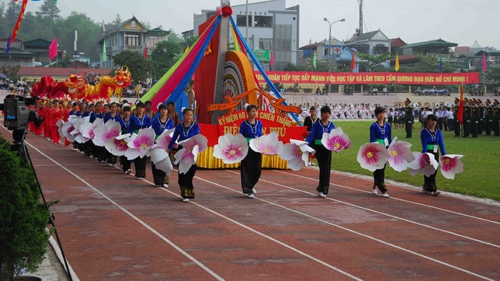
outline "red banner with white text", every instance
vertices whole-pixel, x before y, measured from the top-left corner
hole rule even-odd
[[[324,72],[305,72],[283,71],[270,71],[266,73],[273,82],[278,82],[282,84],[371,84],[391,84],[432,85],[449,85],[474,84],[479,83],[479,72],[457,73],[411,73],[389,72],[365,72],[361,73],[341,72],[332,73]],[[263,76],[258,72],[254,72],[257,78],[259,83],[265,83]]]

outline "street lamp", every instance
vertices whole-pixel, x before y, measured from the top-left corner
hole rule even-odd
[[[330,61],[332,53],[331,46],[331,29],[333,24],[339,22],[344,22],[345,20],[345,18],[339,19],[341,20],[336,20],[332,22],[330,22],[325,16],[324,21],[326,21],[329,25],[329,53],[328,51],[329,59]],[[328,69],[330,73],[331,71],[331,61],[328,65]],[[329,86],[330,89],[329,89],[331,92],[331,83]]]

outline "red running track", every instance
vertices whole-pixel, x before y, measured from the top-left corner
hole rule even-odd
[[[152,185],[152,177],[149,165],[146,180],[137,180],[132,176],[123,174],[120,169],[96,162],[71,149],[28,134],[26,142],[47,200],[61,200],[52,209],[65,253],[79,280],[352,280],[500,280],[500,205],[442,194],[438,197],[422,194],[418,189],[399,184],[388,184],[391,198],[387,199],[371,194],[371,179],[333,172],[330,193],[326,200],[315,196],[318,172],[315,168],[306,168],[298,172],[283,170],[263,170],[256,200],[242,196],[238,170],[197,170],[195,181],[196,200],[183,204],[179,196],[176,171],[171,172],[170,188],[157,188]],[[9,139],[9,132],[1,128],[2,135]]]

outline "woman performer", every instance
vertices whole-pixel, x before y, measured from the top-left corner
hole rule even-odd
[[[381,107],[376,107],[375,109],[376,121],[370,127],[370,142],[376,142],[383,145],[388,148],[392,139],[392,130],[390,125],[385,122],[385,108]],[[384,165],[383,168],[373,171],[374,183],[372,189],[372,194],[377,194],[377,186],[381,193],[383,197],[389,198],[384,180],[385,176],[385,169],[386,165]]]
[[[131,115],[131,108],[129,104],[123,104],[122,107],[122,112],[123,116],[120,120],[119,122],[121,126],[121,130],[122,134],[130,134],[133,132],[130,125]],[[128,158],[124,156],[120,156],[120,163],[122,166],[122,171],[126,174],[130,174],[131,172],[131,161],[127,159]]]
[[[151,123],[152,128],[155,130],[156,138],[160,135],[165,131],[172,129],[174,126],[173,121],[168,117],[167,110],[167,105],[161,103],[158,108],[159,110],[159,114],[156,118],[155,117]],[[168,175],[164,171],[156,169],[156,168],[153,162],[151,162],[153,177],[155,186],[159,187],[163,187],[167,188],[169,179]]]
[[[257,183],[261,175],[262,158],[261,153],[253,151],[252,149],[248,149],[248,152],[246,156],[241,162],[241,182],[243,193],[247,195],[250,198],[254,198],[257,191],[254,187]],[[248,143],[252,139],[262,136],[262,130],[263,126],[261,121],[257,120],[258,110],[256,105],[251,104],[246,107],[247,115],[247,120],[241,123],[239,133],[243,135],[247,139]]]
[[[182,141],[190,138],[200,133],[200,129],[199,125],[194,122],[194,114],[193,110],[189,108],[185,108],[183,111],[183,121],[175,127],[175,130],[172,138],[168,146],[168,149],[171,150],[177,140]],[[178,182],[183,200],[183,202],[189,202],[190,199],[194,199],[195,195],[193,183],[193,180],[197,167],[194,163],[186,174],[178,173]]]
[[[420,136],[421,142],[423,147],[422,152],[424,153],[428,152],[433,154],[436,160],[439,161],[439,149],[442,155],[446,155],[443,136],[441,131],[438,129],[436,127],[438,119],[436,115],[430,113],[426,118],[427,128],[422,129]],[[423,191],[432,194],[436,196],[441,193],[437,189],[436,182],[435,178],[437,173],[437,169],[432,176],[428,177],[424,175],[424,182]]]
[[[323,198],[327,196],[329,189],[330,180],[331,164],[332,152],[322,145],[321,140],[324,133],[330,133],[335,127],[333,123],[329,121],[331,114],[331,110],[329,106],[323,106],[320,111],[321,115],[321,119],[316,121],[313,125],[311,132],[306,140],[311,147],[315,149],[316,153],[315,153],[319,168],[319,183],[316,189],[318,192],[318,196]]]
[[[119,123],[121,118],[118,112],[118,105],[115,101],[109,105],[109,112],[105,113],[103,117],[104,124],[110,120],[113,120]],[[104,152],[105,155],[98,156],[99,163],[100,162],[104,162],[105,160],[103,159],[106,159],[107,164],[111,166],[115,165],[117,161],[117,157],[113,155],[106,150]]]
[[[130,123],[131,129],[134,133],[138,133],[140,129],[147,128],[151,126],[151,121],[148,116],[144,114],[145,105],[142,101],[136,102],[135,114],[131,117],[131,121]],[[138,157],[133,160],[135,168],[135,178],[144,178],[146,175],[146,169],[147,157]]]

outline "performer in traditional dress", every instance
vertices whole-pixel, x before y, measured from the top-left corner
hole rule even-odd
[[[151,126],[151,121],[148,116],[144,114],[145,105],[142,101],[136,102],[135,114],[131,118],[131,128],[134,133],[138,133],[140,129],[147,128]],[[135,178],[144,178],[146,175],[146,169],[147,157],[138,157],[133,160],[135,168]]]
[[[306,126],[308,135],[309,135],[312,129],[312,125],[318,120],[318,117],[316,115],[316,109],[313,105],[313,107],[311,107],[309,112],[310,114],[309,116],[305,117],[304,122],[304,126]],[[315,158],[315,155],[313,154],[312,153],[309,157],[309,165],[314,165],[313,159]]]
[[[375,112],[376,118],[377,120],[370,127],[370,142],[376,142],[381,144],[388,148],[390,144],[392,137],[392,130],[390,125],[385,122],[385,108],[381,107],[376,107]],[[385,169],[386,165],[384,164],[383,168],[373,171],[374,183],[372,189],[373,194],[377,194],[377,188],[379,189],[383,197],[389,198],[384,180],[385,176]]]
[[[185,108],[183,111],[183,121],[175,127],[175,130],[172,138],[167,148],[171,151],[176,141],[182,141],[190,138],[200,133],[200,129],[199,125],[194,122],[194,114],[193,110],[189,108]],[[195,195],[193,183],[193,180],[197,167],[194,163],[186,174],[178,173],[178,182],[183,200],[185,202],[189,202],[190,199],[194,199]]]
[[[423,149],[422,150],[423,153],[432,153],[437,161],[439,161],[439,149],[442,155],[446,155],[446,149],[445,151],[444,141],[442,133],[436,126],[438,120],[437,115],[431,114],[427,116],[427,128],[423,129],[420,136],[421,141]],[[428,177],[424,175],[424,182],[423,191],[431,193],[437,196],[440,192],[437,189],[436,182],[435,178],[437,173],[437,169],[432,176]]]
[[[315,149],[319,168],[319,183],[316,189],[318,196],[322,197],[326,197],[329,191],[330,177],[331,167],[332,151],[328,150],[321,142],[322,137],[324,133],[330,133],[335,127],[333,123],[329,121],[331,114],[331,110],[329,106],[323,106],[320,111],[321,113],[321,119],[316,121],[313,125],[311,132],[306,140],[311,147]]]
[[[152,128],[155,130],[156,137],[160,136],[164,131],[168,131],[174,127],[173,121],[168,117],[167,106],[163,103],[158,106],[159,114],[151,123]],[[152,172],[155,186],[160,187],[168,187],[169,178],[167,174],[163,171],[156,168],[153,162],[151,162]]]
[[[261,153],[255,151],[249,148],[246,157],[241,162],[241,172],[240,174],[243,193],[247,195],[249,198],[253,198],[258,191],[254,188],[257,183],[261,175],[262,157]],[[252,139],[262,136],[262,129],[263,127],[262,122],[256,119],[258,112],[257,106],[251,104],[246,107],[247,115],[247,120],[241,123],[239,133],[243,135],[247,139],[248,143]]]
[[[131,115],[131,108],[129,104],[123,104],[122,107],[122,112],[123,116],[124,117],[120,118],[119,122],[121,126],[121,130],[122,134],[130,134],[133,132],[130,125]],[[122,171],[126,174],[130,174],[132,172],[130,168],[131,166],[131,161],[126,158],[128,157],[124,156],[120,156],[120,163],[122,167]]]
[[[103,119],[104,123],[108,122],[109,120],[113,120],[117,122],[120,122],[121,118],[118,112],[118,103],[114,102],[110,104],[109,108],[109,112],[105,113]],[[107,163],[110,167],[111,166],[115,165],[117,161],[117,157],[113,155],[106,150],[105,152],[104,159],[99,159],[99,162],[104,162],[105,158]]]

